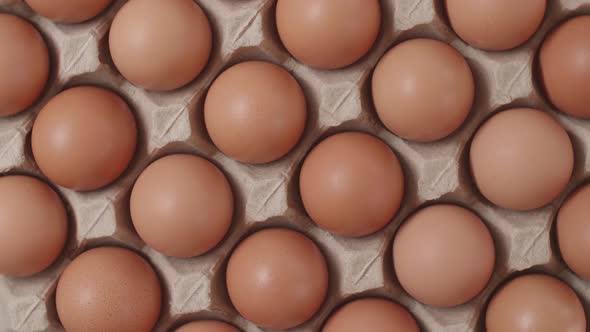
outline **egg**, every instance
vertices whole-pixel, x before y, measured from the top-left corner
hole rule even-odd
[[[305,128],[307,113],[305,95],[296,80],[285,70],[275,64],[258,61],[248,61],[233,66],[223,72],[213,83],[206,96],[204,107],[204,119],[207,130],[214,144],[226,155],[241,162],[259,164],[277,160],[289,152],[298,142]]]
[[[109,46],[112,59],[119,72],[130,82],[145,89],[164,91],[177,89],[187,84],[198,76],[207,64],[212,46],[212,31],[207,17],[199,5],[192,0],[130,0],[117,13],[112,23],[109,35]]]
[[[33,104],[41,95],[47,83],[49,75],[49,54],[47,46],[43,38],[37,29],[23,19],[13,15],[0,13],[0,45],[3,45],[0,55],[0,98],[0,117],[14,115],[24,110]]]
[[[63,203],[55,191],[45,183],[33,177],[18,175],[7,175],[0,177],[0,273],[12,276],[30,276],[43,270],[52,264],[61,253],[66,241],[68,229],[68,217]]]
[[[301,197],[305,210],[317,225],[333,233],[343,236],[359,237],[374,233],[389,223],[400,208],[404,192],[404,176],[399,160],[389,146],[376,137],[360,132],[344,132],[326,138],[313,148],[302,164],[299,180],[299,186]]]
[[[466,208],[449,204],[439,204],[423,208],[412,215],[401,225],[395,236],[393,244],[393,261],[395,273],[402,287],[415,299],[425,304],[440,307],[453,307],[467,302],[479,294],[486,286],[493,272],[495,261],[495,248],[493,239],[487,227],[477,215]]]
[[[203,321],[197,321],[186,324],[175,330],[175,332],[239,332],[241,331],[229,324],[223,322],[210,320]]]
[[[224,174],[212,163],[201,157],[185,154],[175,154],[158,159],[147,167],[140,175],[133,187],[130,199],[130,211],[133,224],[140,237],[150,246],[165,255],[179,257],[189,257],[202,254],[212,249],[223,239],[231,224],[234,206],[232,190]]]
[[[546,0],[527,0],[523,1],[501,0],[445,0],[446,10],[449,21],[453,29],[461,39],[473,46],[484,50],[497,51],[512,49],[527,41],[537,30],[541,24],[546,10]]]
[[[39,113],[33,124],[31,142],[33,155],[40,170],[54,183],[67,188],[84,191],[97,189],[107,185],[119,177],[129,164],[135,151],[137,139],[137,129],[135,119],[128,106],[123,99],[111,91],[99,87],[83,86],[65,90],[51,99]]]
[[[245,318],[262,328],[275,329],[288,329],[299,325],[310,319],[318,310],[326,297],[328,286],[328,268],[323,254],[314,242],[299,232],[281,228],[272,228],[259,231],[249,236],[239,243],[229,259],[226,272],[226,280],[229,297],[236,310]]]
[[[546,94],[552,104],[562,111],[574,116],[589,119],[590,115],[590,72],[590,40],[587,35],[590,30],[590,15],[584,15],[569,19],[552,31],[546,38],[542,44],[538,55],[539,75]]]
[[[94,332],[111,331],[144,332],[152,331],[160,315],[162,292],[160,282],[155,272],[149,263],[142,257],[130,250],[116,247],[98,247],[84,252],[74,259],[66,268],[58,280],[56,291],[56,306],[59,319],[66,331],[71,332]]]
[[[78,23],[86,21],[96,16],[108,7],[113,0],[78,0],[74,1],[68,0],[25,0],[28,5],[37,13],[59,23]]]
[[[378,298],[363,298],[346,304],[329,317],[321,332],[356,332],[360,331],[383,332],[396,332],[400,331],[407,332],[421,332],[413,316],[402,306],[394,302]]]
[[[587,218],[590,214],[590,185],[586,184],[568,197],[559,210],[557,215],[556,222],[557,237],[559,249],[562,257],[570,269],[571,269],[579,276],[585,279],[590,279],[590,262],[587,257],[590,250],[590,219]]]
[[[379,0],[278,0],[276,6],[276,24],[280,39],[285,47],[296,59],[305,64],[322,69],[335,69],[344,67],[354,63],[367,53],[375,42],[379,34],[381,22],[381,11]]]
[[[553,332],[557,331],[580,332],[586,331],[586,317],[583,306],[575,292],[565,283],[554,277],[541,274],[530,274],[515,278],[504,285],[494,294],[487,308],[485,315],[486,332]]]
[[[450,46],[440,41],[428,39],[411,39],[395,46],[380,59],[374,71],[372,79],[372,93],[375,109],[379,118],[387,129],[404,139],[421,142],[429,142],[441,139],[449,135],[459,128],[468,116],[474,100],[474,79],[469,65],[460,53]]]
[[[574,163],[574,151],[569,137],[562,125],[548,114],[538,110],[527,108],[514,108],[494,115],[482,125],[473,138],[470,149],[470,160],[473,177],[480,192],[491,202],[501,207],[514,210],[529,210],[539,208],[549,203],[563,191],[572,174]]]

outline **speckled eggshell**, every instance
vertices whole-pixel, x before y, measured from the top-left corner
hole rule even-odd
[[[134,332],[151,332],[160,316],[162,293],[160,282],[155,272],[149,263],[142,257],[130,250],[116,247],[100,247],[83,252],[71,262],[64,271],[58,281],[56,293],[56,307],[59,318],[65,329],[69,332],[113,332],[117,331]]]

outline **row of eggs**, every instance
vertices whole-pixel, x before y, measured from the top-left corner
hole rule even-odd
[[[454,204],[437,204],[423,207],[406,219],[394,236],[392,253],[393,271],[402,288],[416,300],[434,307],[452,307],[469,302],[486,287],[495,268],[495,242],[483,220],[469,209]],[[327,297],[330,279],[328,262],[322,251],[310,237],[295,230],[284,228],[264,228],[243,238],[230,254],[224,272],[229,299],[239,314],[261,327],[273,329],[288,329],[304,323],[316,314]],[[131,199],[131,212],[134,225],[141,238],[166,255],[184,257],[208,251],[223,239],[231,221],[232,201],[231,191],[222,173],[210,162],[194,155],[178,154],[164,157],[151,164],[135,185]],[[59,319],[68,332],[107,330],[150,331],[158,320],[161,311],[162,291],[157,273],[144,257],[128,249],[117,247],[99,247],[84,251],[73,260],[62,273],[57,284],[55,300]],[[48,184],[30,176],[8,175],[0,178],[0,227],[0,272],[18,276],[30,275],[50,265],[63,249],[67,234],[67,212],[59,196]],[[488,331],[553,331],[568,327],[572,331],[585,331],[586,323],[584,309],[574,290],[557,278],[546,275],[530,274],[510,279],[496,291],[487,307],[486,324]],[[383,299],[367,298],[352,301],[339,308],[325,324],[323,331],[353,331],[366,324],[377,324],[374,331],[384,327],[418,332],[418,326],[412,315],[400,305]],[[558,244],[565,262],[582,277],[590,278],[590,266],[586,260],[588,224],[587,220],[590,186],[585,186],[570,196],[559,211],[557,218]],[[178,331],[212,331],[207,328],[235,331],[233,327],[220,322],[194,322]],[[368,134],[342,133],[331,137],[357,137],[380,142]],[[160,171],[169,181],[149,183]],[[137,205],[137,200],[145,199],[158,207]]]

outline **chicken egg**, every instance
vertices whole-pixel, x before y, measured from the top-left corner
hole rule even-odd
[[[277,160],[289,152],[299,140],[305,128],[307,113],[305,96],[297,81],[286,70],[272,63],[257,61],[248,61],[233,66],[226,70],[214,81],[207,94],[204,106],[204,119],[207,130],[214,144],[226,155],[241,162],[259,164]]]
[[[237,311],[244,317],[262,328],[275,329],[288,329],[299,325],[307,321],[318,311],[326,296],[328,287],[328,268],[323,254],[314,242],[304,235],[292,230],[280,228],[272,228],[259,231],[249,236],[240,242],[230,257],[227,265],[226,278],[227,288],[230,299]]]
[[[13,276],[29,276],[45,269],[54,262],[61,252],[65,244],[68,230],[67,214],[63,203],[55,191],[47,184],[33,177],[20,175],[8,175],[0,177],[0,273]]]
[[[572,174],[574,163],[573,147],[568,134],[558,121],[548,114],[538,110],[527,108],[508,109],[496,114],[486,121],[476,133],[471,143],[470,154],[471,169],[476,185],[485,198],[501,207],[516,210],[529,210],[542,207],[557,197],[565,188]]]
[[[187,84],[198,76],[207,64],[212,46],[212,31],[207,17],[197,3],[192,0],[129,0],[117,13],[112,23],[109,36],[110,53],[115,66],[124,77],[133,84],[149,90],[159,90],[164,91],[177,89]]]
[[[162,292],[159,279],[152,267],[144,258],[130,250],[117,247],[98,247],[84,252],[75,258],[66,268],[58,280],[56,292],[56,305],[58,316],[66,331],[71,332],[101,332],[106,331],[151,332],[160,316]]]
[[[543,42],[538,55],[539,75],[546,94],[550,101],[560,110],[574,116],[589,119],[590,115],[590,40],[588,36],[590,29],[590,15],[584,15],[569,19],[549,33]]]
[[[495,258],[495,250],[494,241],[487,227],[477,215],[469,210],[459,206],[447,204],[440,204],[422,208],[403,222],[394,238],[393,247],[393,260],[395,273],[402,287],[415,299],[426,304],[439,307],[450,307],[459,305],[467,302],[476,296],[485,288],[494,270]]]
[[[59,23],[78,23],[86,21],[96,16],[104,10],[114,0],[78,0],[74,1],[68,0],[25,0],[28,5],[37,13]]]
[[[278,0],[276,7],[276,24],[281,41],[289,52],[298,60],[308,65],[322,69],[334,69],[347,66],[355,62],[367,53],[375,42],[380,31],[381,19],[381,10],[379,0]]]
[[[398,304],[388,300],[377,298],[363,298],[346,304],[329,317],[321,332],[356,332],[360,331],[383,332],[396,332],[400,331],[407,332],[421,332],[413,316],[405,308]]]
[[[390,147],[378,138],[361,132],[344,132],[326,138],[313,148],[303,162],[299,179],[299,187],[304,208],[314,222],[319,226],[337,235],[358,237],[374,233],[389,223],[400,208],[404,191],[404,177],[400,162]]]
[[[515,278],[504,285],[494,294],[487,308],[485,315],[486,332],[553,332],[557,331],[580,332],[586,332],[586,317],[583,306],[574,290],[557,278],[541,274],[530,274]]]
[[[395,46],[380,59],[374,71],[372,79],[372,95],[378,117],[391,132],[405,139],[421,142],[430,142],[444,138],[459,128],[468,116],[474,100],[474,79],[469,65],[460,53],[450,46],[440,41],[428,39],[411,39]]]
[[[13,15],[0,13],[0,44],[3,48],[0,52],[0,117],[13,115],[22,111],[29,107],[39,98],[45,87],[49,76],[49,54],[47,46],[43,38],[34,26],[23,19]]]
[[[150,246],[165,255],[179,257],[189,257],[202,254],[212,249],[224,238],[231,224],[234,205],[232,190],[224,174],[211,162],[201,157],[185,154],[175,154],[158,159],[147,167],[140,175],[133,187],[130,200],[130,211],[133,224],[140,237]]]
[[[102,88],[86,86],[67,89],[53,97],[39,113],[33,124],[31,142],[33,155],[37,164],[43,173],[54,183],[71,189],[84,191],[97,189],[107,185],[119,177],[129,164],[135,151],[137,139],[137,129],[135,119],[125,101],[115,93]]]

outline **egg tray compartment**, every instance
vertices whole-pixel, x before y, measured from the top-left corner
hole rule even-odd
[[[88,84],[106,87],[121,95],[133,108],[140,131],[138,149],[129,169],[114,183],[100,190],[82,193],[56,187],[68,207],[71,228],[66,248],[58,260],[47,270],[29,278],[0,277],[0,331],[62,331],[55,308],[55,285],[60,273],[77,254],[92,247],[111,245],[127,247],[146,257],[159,273],[164,289],[163,310],[155,331],[167,331],[191,320],[207,318],[227,321],[247,332],[262,330],[240,317],[231,304],[225,288],[225,268],[229,254],[243,237],[266,227],[286,227],[300,231],[314,240],[326,256],[330,271],[330,286],[327,298],[320,310],[311,320],[291,331],[318,331],[331,312],[351,299],[367,296],[381,296],[401,303],[411,311],[424,331],[483,331],[483,315],[486,304],[497,286],[515,275],[533,271],[555,275],[574,287],[590,314],[590,287],[564,266],[556,247],[553,223],[557,210],[567,195],[588,179],[590,164],[586,161],[590,147],[590,122],[571,117],[557,111],[547,102],[537,81],[535,54],[547,32],[568,17],[590,13],[590,0],[566,1],[549,1],[546,17],[539,31],[524,45],[508,52],[486,52],[472,48],[457,38],[446,20],[442,0],[382,0],[382,28],[378,40],[367,56],[351,66],[335,71],[316,70],[296,62],[286,51],[278,38],[274,21],[275,0],[197,0],[210,19],[214,35],[213,51],[208,66],[198,78],[183,88],[170,92],[149,92],[133,86],[122,78],[112,63],[108,49],[108,30],[113,17],[125,1],[117,0],[103,13],[89,22],[75,25],[58,25],[36,15],[22,1],[0,1],[0,12],[16,13],[36,25],[50,46],[52,65],[50,82],[41,99],[31,108],[16,116],[0,119],[0,173],[5,174],[29,174],[43,178],[33,159],[30,146],[30,131],[36,114],[49,99],[65,88]],[[406,191],[401,210],[384,229],[370,236],[355,239],[335,236],[315,226],[305,213],[298,192],[298,174],[301,162],[313,145],[331,134],[348,130],[359,130],[378,136],[394,149],[404,167]],[[493,114],[504,109],[519,106],[535,107],[554,115],[566,128],[574,144],[576,161],[573,177],[564,193],[549,206],[529,212],[515,212],[495,207],[479,194],[471,179],[468,157],[470,139],[479,126]],[[218,165],[229,178],[236,200],[233,225],[220,245],[205,255],[187,259],[165,257],[146,246],[136,233],[130,220],[128,202],[133,182],[150,162],[171,153],[190,153],[204,156]],[[377,117],[371,100],[370,81],[374,66],[386,51],[401,41],[418,37],[434,38],[449,43],[467,58],[476,80],[475,104],[465,124],[448,138],[432,143],[416,143],[405,141],[385,130]],[[391,257],[392,239],[401,222],[420,207],[440,202],[456,203],[471,209],[480,215],[491,231],[496,244],[497,261],[491,281],[480,295],[466,304],[453,308],[436,308],[420,304],[403,291],[394,275]],[[308,123],[301,142],[284,159],[265,165],[245,165],[227,158],[214,147],[203,125],[203,102],[208,86],[227,67],[245,60],[262,60],[277,63],[292,73],[302,86],[308,101]]]

